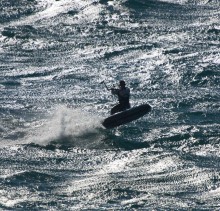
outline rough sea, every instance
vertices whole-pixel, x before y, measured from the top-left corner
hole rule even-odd
[[[34,210],[60,210],[207,210],[220,210],[220,0],[0,0],[0,210]],[[152,111],[138,120],[113,129],[105,129],[101,124],[104,118],[110,116],[110,110],[117,102],[117,98],[110,93],[101,82],[105,81],[108,87],[117,86],[119,80],[124,80],[131,91],[131,105],[135,106],[147,103],[152,106]]]

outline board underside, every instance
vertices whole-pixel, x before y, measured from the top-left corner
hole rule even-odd
[[[147,104],[143,104],[143,105],[138,106],[118,113],[111,116],[105,119],[102,124],[105,128],[112,128],[128,123],[137,119],[143,116],[151,111],[151,106]]]

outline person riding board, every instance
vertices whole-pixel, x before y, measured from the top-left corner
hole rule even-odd
[[[121,80],[119,84],[119,89],[111,88],[112,95],[113,94],[114,94],[118,96],[118,98],[119,104],[118,104],[111,109],[111,115],[112,115],[118,112],[123,111],[130,108],[131,107],[130,104],[129,100],[130,96],[130,89],[127,87],[126,86],[125,81]]]

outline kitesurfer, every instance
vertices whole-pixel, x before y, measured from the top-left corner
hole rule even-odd
[[[118,104],[111,109],[111,115],[112,115],[118,112],[123,111],[130,108],[131,107],[130,104],[129,100],[130,96],[130,89],[127,87],[126,86],[125,81],[121,80],[119,83],[119,87],[118,89],[112,88],[111,89],[112,94],[114,94],[118,96],[118,98],[119,104]]]

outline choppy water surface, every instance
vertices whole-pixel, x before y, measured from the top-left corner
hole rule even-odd
[[[220,206],[220,110],[219,105],[220,93],[220,5],[218,0],[203,0],[199,1],[189,0],[120,0],[116,1],[100,0],[71,1],[67,0],[26,0],[12,1],[0,0],[0,7],[0,138],[0,210],[186,210],[190,209],[201,210],[219,210]],[[108,86],[115,84],[121,79],[125,80],[132,92],[131,105],[137,105],[148,102],[152,107],[152,112],[137,121],[108,131],[102,127],[101,121],[109,115],[110,109],[118,100],[108,92],[100,82],[105,80]]]

